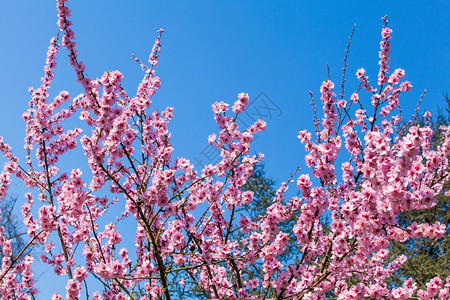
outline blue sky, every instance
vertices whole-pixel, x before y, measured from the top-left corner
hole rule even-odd
[[[283,113],[267,119],[267,131],[256,140],[254,150],[266,153],[267,172],[282,181],[296,166],[303,164],[302,147],[296,138],[299,128],[310,128],[312,112],[309,105],[308,90],[314,91],[317,100],[320,83],[327,78],[326,63],[330,65],[332,79],[338,84],[341,79],[342,58],[353,24],[357,24],[348,60],[348,92],[357,86],[354,74],[357,68],[364,67],[374,83],[376,77],[381,24],[381,17],[388,14],[393,33],[391,63],[391,70],[401,66],[415,88],[401,99],[407,114],[417,101],[424,88],[428,90],[423,106],[434,111],[449,88],[449,5],[447,1],[426,2],[422,1],[310,1],[158,1],[69,1],[79,48],[79,56],[87,65],[87,75],[97,77],[107,70],[122,70],[125,86],[131,93],[135,91],[142,74],[137,64],[129,59],[133,53],[145,60],[156,36],[156,30],[163,27],[166,31],[163,37],[160,63],[157,73],[162,81],[162,88],[154,98],[155,107],[175,106],[175,116],[172,127],[177,154],[192,159],[200,154],[206,145],[206,137],[215,130],[210,104],[219,100],[233,102],[239,92],[246,92],[253,98],[263,91]],[[2,69],[0,76],[1,104],[3,108],[0,112],[1,133],[17,150],[22,147],[24,127],[20,117],[28,102],[28,86],[38,86],[49,40],[56,32],[55,2],[51,1],[0,1],[0,65]],[[58,66],[52,91],[55,95],[60,89],[66,89],[74,96],[82,90],[75,84],[75,74],[68,66],[67,54],[63,52],[58,59]]]
[[[157,72],[162,81],[162,88],[153,98],[154,108],[175,107],[175,117],[171,125],[176,156],[205,160],[202,150],[207,146],[207,136],[216,130],[210,105],[216,101],[233,102],[239,92],[249,93],[251,99],[263,92],[268,98],[262,98],[276,109],[271,117],[266,118],[268,130],[255,141],[253,150],[265,153],[266,173],[279,182],[284,181],[297,166],[303,166],[303,147],[297,139],[298,129],[311,128],[312,113],[308,91],[313,91],[318,101],[320,83],[327,78],[327,62],[330,67],[332,80],[340,84],[344,53],[353,24],[357,24],[348,60],[347,83],[348,98],[357,85],[354,73],[363,66],[374,83],[378,69],[378,55],[382,17],[388,14],[393,33],[391,61],[391,70],[400,67],[406,69],[406,78],[412,82],[414,89],[400,99],[406,116],[410,115],[424,89],[428,90],[423,107],[433,111],[442,103],[443,95],[449,92],[450,80],[449,42],[450,30],[448,15],[450,6],[448,1],[166,1],[96,1],[79,0],[69,1],[79,50],[79,58],[86,63],[89,77],[100,77],[105,70],[121,70],[124,75],[124,85],[133,95],[142,76],[139,66],[129,58],[134,54],[146,61],[159,28],[163,26],[162,51]],[[55,1],[12,1],[0,0],[0,108],[0,133],[14,148],[17,154],[23,153],[24,124],[21,119],[22,112],[26,110],[29,97],[28,86],[39,86],[49,40],[57,31]],[[62,52],[58,59],[55,82],[51,91],[54,97],[59,90],[66,89],[74,96],[81,91],[75,80],[75,73],[69,68],[66,52]],[[242,121],[249,122],[249,116],[243,116]],[[21,192],[17,186],[15,193]]]

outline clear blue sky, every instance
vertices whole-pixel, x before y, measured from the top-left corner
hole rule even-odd
[[[348,91],[357,85],[354,75],[357,68],[365,67],[374,82],[378,67],[378,47],[380,39],[381,17],[388,13],[393,34],[391,69],[402,67],[415,88],[401,99],[407,108],[414,106],[424,88],[428,90],[424,106],[434,111],[445,93],[449,92],[449,44],[450,28],[448,19],[449,7],[448,1],[375,1],[371,3],[364,1],[325,1],[80,1],[69,1],[79,48],[79,57],[87,64],[87,72],[90,77],[98,77],[106,70],[121,70],[124,74],[126,87],[134,93],[142,74],[137,64],[129,59],[132,53],[143,59],[147,58],[158,28],[165,28],[160,65],[157,72],[162,81],[162,88],[154,99],[155,107],[175,106],[175,117],[172,126],[177,153],[192,159],[206,147],[206,137],[215,129],[210,106],[216,100],[234,101],[238,92],[247,92],[253,98],[263,91],[283,112],[267,119],[267,130],[255,143],[255,151],[266,152],[268,172],[281,180],[297,165],[302,164],[302,147],[296,138],[299,128],[310,128],[311,118],[308,91],[312,90],[317,96],[320,83],[327,78],[326,64],[330,64],[332,80],[339,83],[344,52],[353,24],[357,24],[348,62]],[[29,98],[28,86],[38,87],[49,39],[56,33],[55,1],[0,1],[0,67],[1,108],[0,112],[1,132],[15,148],[21,147],[24,129],[20,116],[25,109]],[[53,93],[65,88],[74,95],[81,91],[75,83],[75,74],[69,67],[65,53],[59,57]]]
[[[125,87],[133,94],[142,75],[137,64],[129,59],[133,53],[145,61],[160,27],[166,30],[162,40],[162,52],[157,73],[162,81],[162,88],[153,99],[155,107],[175,106],[175,118],[171,125],[176,154],[190,159],[201,158],[209,134],[216,130],[212,116],[211,103],[220,100],[233,102],[239,92],[248,92],[251,98],[263,91],[280,110],[267,119],[267,131],[258,137],[252,150],[266,153],[266,172],[279,182],[285,180],[298,165],[303,166],[303,147],[296,138],[299,128],[310,128],[312,114],[309,104],[308,90],[313,91],[318,99],[320,83],[327,78],[326,64],[330,64],[332,81],[340,83],[344,52],[353,24],[357,24],[349,56],[347,92],[358,86],[354,74],[357,68],[364,67],[374,83],[376,78],[381,25],[381,17],[388,14],[393,33],[391,63],[391,70],[400,67],[406,69],[406,78],[413,83],[413,90],[400,99],[406,108],[405,115],[410,114],[424,88],[428,90],[423,107],[435,111],[450,87],[449,41],[450,31],[449,20],[450,6],[448,1],[194,1],[96,1],[78,0],[69,2],[79,49],[79,58],[85,62],[89,77],[99,77],[106,70],[121,70],[125,77]],[[20,115],[26,110],[29,97],[28,86],[39,86],[49,40],[57,31],[55,1],[12,1],[0,0],[0,106],[0,134],[21,154],[25,128]],[[74,72],[69,68],[66,53],[59,57],[55,82],[52,90],[53,96],[61,89],[66,89],[74,96],[82,90],[76,85]],[[245,115],[242,121],[250,121]]]

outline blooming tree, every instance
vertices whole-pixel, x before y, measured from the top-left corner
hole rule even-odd
[[[395,282],[401,282],[406,277],[413,277],[417,282],[418,287],[425,288],[427,281],[438,275],[442,278],[450,276],[450,254],[447,249],[450,249],[450,237],[448,230],[441,239],[415,238],[406,243],[398,242],[392,242],[390,248],[390,256],[395,257],[401,254],[405,254],[408,259],[394,275],[392,279]],[[443,194],[436,196],[436,205],[428,209],[422,210],[410,210],[401,212],[397,218],[399,226],[408,226],[413,222],[432,222],[437,220],[444,224],[448,228],[450,224],[450,196],[445,196],[445,192],[450,190],[450,181],[443,188]],[[414,124],[425,124],[427,121],[433,129],[432,147],[438,146],[441,133],[440,126],[450,124],[450,100],[447,95],[444,99],[447,109],[439,110],[433,118],[426,121],[421,118],[414,118],[407,123]],[[406,130],[407,126],[403,128]]]
[[[21,219],[18,215],[14,213],[14,208],[18,198],[16,197],[4,197],[0,203],[0,225],[3,229],[2,230],[4,235],[6,239],[10,240],[11,244],[11,254],[16,257],[23,249],[25,245],[25,239],[22,237],[27,234]],[[26,256],[27,253],[28,255],[33,248],[28,248],[23,252],[21,254],[20,259]],[[3,256],[0,250],[0,261]]]
[[[389,73],[389,59],[391,32],[384,17],[377,87],[371,86],[363,68],[356,73],[361,86],[347,100],[343,88],[340,96],[335,95],[333,81],[324,81],[320,89],[324,118],[315,120],[316,133],[300,130],[299,138],[305,145],[307,166],[312,170],[281,185],[266,212],[255,219],[238,212],[239,207],[252,201],[253,193],[242,189],[255,165],[263,159],[263,155],[250,155],[250,145],[255,134],[264,130],[266,122],[258,120],[248,128],[239,128],[235,119],[249,104],[249,95],[241,93],[232,106],[222,102],[211,105],[219,131],[208,138],[210,145],[220,150],[222,160],[214,165],[194,166],[185,158],[174,158],[168,126],[173,116],[173,107],[161,111],[151,110],[152,97],[160,87],[160,80],[155,74],[161,47],[161,28],[149,58],[149,67],[136,58],[145,72],[136,94],[132,96],[121,85],[122,74],[118,71],[106,72],[98,80],[85,76],[85,66],[79,57],[66,0],[57,0],[59,34],[50,41],[41,87],[31,90],[31,100],[23,118],[26,123],[25,162],[19,161],[8,144],[1,140],[0,149],[7,161],[0,176],[0,196],[4,198],[13,177],[23,181],[28,189],[22,211],[29,239],[20,254],[12,255],[11,241],[0,229],[0,245],[3,256],[0,274],[0,294],[3,299],[32,299],[38,294],[32,272],[33,256],[20,257],[28,249],[44,246],[39,260],[53,267],[55,274],[67,278],[66,294],[54,293],[52,299],[171,299],[183,293],[183,287],[196,290],[202,298],[263,298],[254,291],[272,288],[277,299],[324,299],[328,297],[343,299],[381,298],[406,299],[413,297],[428,299],[435,297],[448,298],[450,279],[433,278],[424,290],[418,290],[412,279],[406,279],[401,286],[389,287],[384,281],[406,261],[403,255],[390,263],[386,263],[390,241],[404,241],[416,237],[440,238],[446,230],[442,223],[416,224],[403,228],[397,224],[396,215],[405,210],[429,208],[435,204],[435,197],[449,179],[450,129],[442,126],[442,141],[435,150],[430,148],[432,128],[414,126],[403,136],[393,130],[401,122],[399,96],[412,88],[401,68]],[[60,46],[68,49],[70,62],[85,93],[73,97],[64,90],[51,100],[49,93]],[[278,229],[278,223],[298,214],[292,229],[300,255],[283,264],[278,259],[290,241],[287,232]],[[60,161],[70,150],[82,148],[88,172],[75,168],[65,171]],[[121,225],[127,222],[134,227],[134,244],[124,243]],[[246,268],[262,264],[262,280],[249,277]],[[287,197],[287,190],[295,181],[302,197]],[[360,99],[366,92],[371,98],[371,107],[364,110]],[[320,217],[330,214],[330,229],[325,231]],[[70,120],[79,118],[82,123],[79,127],[68,128]],[[242,232],[241,239],[232,239],[236,231]],[[115,209],[120,214],[110,215]],[[170,284],[175,279],[178,286]]]

